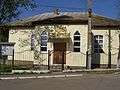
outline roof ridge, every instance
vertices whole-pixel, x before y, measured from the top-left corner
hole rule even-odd
[[[114,18],[103,15],[102,15],[95,13],[94,12],[94,16],[97,16],[109,19],[117,21],[120,21],[120,20],[118,20]]]

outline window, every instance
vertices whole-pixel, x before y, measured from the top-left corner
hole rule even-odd
[[[80,52],[80,34],[77,30],[74,34],[74,52]]]
[[[94,52],[97,53],[103,53],[103,48],[102,50],[103,46],[103,36],[101,35],[95,35],[94,38]]]
[[[43,31],[41,34],[41,49],[40,47],[41,51],[47,51],[47,46],[48,36],[47,32]]]

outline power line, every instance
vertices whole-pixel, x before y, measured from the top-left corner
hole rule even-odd
[[[87,10],[87,6],[86,8],[81,8],[73,7],[69,7],[61,6],[51,5],[39,4],[41,7],[47,7],[54,8],[58,8],[59,10],[59,8],[63,9],[67,9],[74,10],[74,9],[79,10]]]

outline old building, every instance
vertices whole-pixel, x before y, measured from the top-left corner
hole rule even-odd
[[[14,56],[15,62],[23,62],[21,63],[29,62],[27,63],[32,62],[35,66],[35,64],[48,65],[48,58],[50,59],[49,64],[52,65],[60,65],[64,62],[64,66],[76,67],[85,68],[88,66],[88,55],[87,53],[89,44],[88,41],[89,37],[88,36],[88,14],[86,13],[74,12],[62,12],[56,13],[53,12],[49,13],[45,13],[37,15],[21,20],[8,24],[7,27],[9,27],[9,37],[8,41],[11,42],[15,42],[15,46],[14,48],[15,52]],[[92,37],[89,38],[93,39],[91,41],[92,45],[92,55],[91,64],[92,68],[96,68],[103,67],[107,68],[110,64],[111,67],[116,67],[117,63],[118,63],[119,43],[119,32],[120,22],[116,20],[106,17],[94,14],[92,16]],[[48,53],[50,54],[48,57]]]

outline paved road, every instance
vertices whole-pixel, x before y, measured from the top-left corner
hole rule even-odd
[[[111,76],[99,75],[86,75],[88,76],[76,77],[60,78],[55,78],[33,79],[16,80],[0,80],[0,90],[120,90],[120,77],[113,76],[109,75]]]

